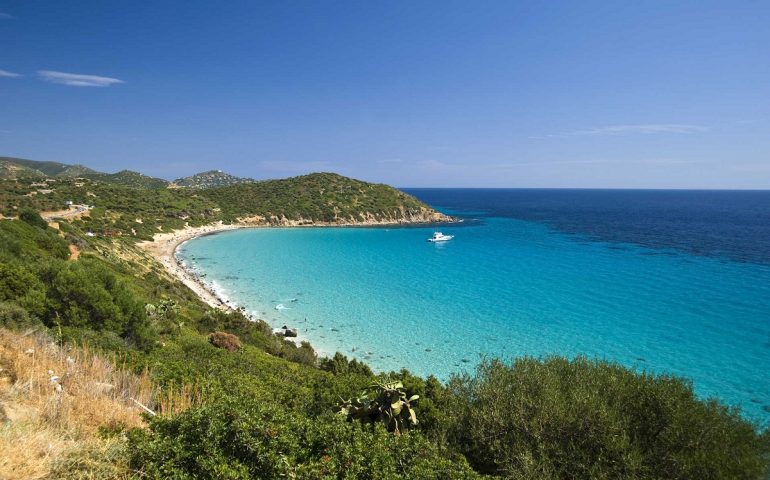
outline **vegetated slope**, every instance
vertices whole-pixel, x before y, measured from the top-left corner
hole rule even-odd
[[[99,173],[89,168],[78,164],[73,165],[50,161],[39,161],[8,157],[0,157],[0,161],[8,162],[32,170],[39,172],[44,175],[52,177],[58,176],[67,177],[75,177],[90,174]]]
[[[158,178],[152,177],[130,170],[123,170],[113,174],[101,173],[90,173],[81,176],[92,180],[135,188],[155,189],[160,188],[165,188],[169,185],[168,181]]]
[[[10,161],[6,160],[7,157],[0,157],[0,179],[7,180],[12,180],[22,178],[27,178],[32,179],[45,177],[45,175],[41,172]]]
[[[179,395],[139,398],[160,413],[145,429],[125,431],[136,425],[130,415],[127,419],[94,419],[100,425],[84,424],[113,439],[115,448],[89,448],[88,437],[70,436],[85,453],[65,457],[51,478],[114,478],[118,472],[135,473],[137,478],[479,478],[482,473],[505,478],[767,479],[770,433],[715,400],[699,400],[691,383],[676,377],[646,374],[604,361],[579,359],[515,359],[509,363],[484,361],[473,375],[459,375],[445,383],[404,371],[374,375],[367,366],[339,355],[319,360],[309,343],[298,346],[273,334],[265,321],[251,321],[241,311],[212,310],[131,243],[118,238],[87,237],[77,222],[60,221],[60,233],[28,209],[13,220],[0,221],[0,329],[38,330],[54,337],[59,350],[44,345],[39,350],[61,352],[56,364],[32,363],[37,390],[58,385],[79,398],[53,397],[51,417],[68,434],[92,418],[67,408],[80,398],[76,389],[98,387],[87,379],[122,387],[121,382],[87,376],[85,382],[70,384],[86,364],[68,348],[78,342],[119,355],[121,365],[137,374],[148,372],[153,392],[179,392]],[[397,436],[383,413],[402,407],[397,397],[374,395],[357,399],[362,389],[373,383],[399,380],[419,423],[405,425]],[[0,440],[12,433],[11,442],[34,441],[0,417]],[[0,360],[0,368],[19,373],[19,356],[28,355],[23,348],[10,356],[18,360]],[[211,332],[225,332],[239,339],[225,349]],[[77,244],[81,254],[77,260],[70,260],[68,244]],[[120,393],[115,399],[119,408],[131,406]],[[14,373],[7,382],[27,387]],[[349,411],[335,414],[341,402]]]
[[[241,183],[253,183],[255,180],[248,178],[238,177],[219,170],[212,170],[204,172],[198,173],[194,175],[174,180],[173,184],[179,187],[203,189],[210,188],[214,188],[233,185]]]
[[[149,240],[157,233],[192,226],[199,226],[219,221],[232,222],[245,218],[256,224],[290,224],[289,218],[296,223],[334,222],[334,212],[338,212],[337,223],[371,222],[440,221],[446,219],[417,200],[390,187],[367,184],[335,175],[307,175],[307,179],[318,179],[307,194],[306,179],[243,184],[217,189],[171,188],[145,188],[142,182],[128,186],[104,182],[98,175],[87,179],[67,179],[59,177],[45,187],[46,193],[39,193],[41,187],[33,185],[38,181],[0,180],[0,214],[16,217],[20,208],[28,207],[41,211],[60,211],[70,201],[77,205],[90,205],[95,207],[73,224],[85,231],[100,235],[117,236]],[[266,183],[267,189],[252,189]]]
[[[413,197],[390,186],[359,181],[332,173],[315,173],[307,175],[279,180],[271,180],[250,184],[241,184],[221,188],[205,190],[200,193],[220,205],[224,215],[231,218],[262,217],[269,221],[323,222],[336,223],[420,221],[440,221],[448,219]]]
[[[138,188],[167,188],[169,181],[145,175],[135,171],[123,170],[112,174],[99,172],[79,164],[73,165],[50,161],[39,161],[7,157],[0,157],[0,178],[17,178],[20,172],[26,176],[35,176],[54,177],[63,179],[86,178],[101,182]]]

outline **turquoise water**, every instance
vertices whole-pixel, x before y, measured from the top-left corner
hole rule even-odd
[[[183,245],[177,254],[187,265],[201,273],[227,298],[275,326],[293,326],[321,352],[340,351],[385,371],[406,367],[415,372],[447,378],[453,372],[470,371],[483,355],[508,358],[524,355],[583,355],[613,360],[639,369],[672,373],[692,379],[700,396],[717,396],[728,404],[741,406],[747,416],[766,424],[770,415],[770,326],[770,266],[614,242],[589,241],[581,237],[563,234],[539,222],[492,217],[441,230],[457,237],[444,245],[427,243],[433,228],[357,228],[247,229],[198,238]]]

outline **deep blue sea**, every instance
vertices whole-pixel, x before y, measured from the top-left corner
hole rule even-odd
[[[691,379],[698,394],[741,407],[747,417],[767,425],[770,419],[770,192],[706,191],[488,189],[410,189],[410,193],[445,212],[464,218],[462,223],[438,228],[456,239],[442,245],[425,242],[437,227],[365,228],[247,229],[198,238],[181,246],[178,256],[232,301],[275,326],[295,326],[321,353],[340,351],[384,371],[404,368],[446,379],[453,373],[472,370],[483,355],[508,358],[520,356],[577,355],[609,359],[640,370],[671,373]]]

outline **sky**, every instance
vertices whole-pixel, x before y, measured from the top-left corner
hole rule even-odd
[[[324,170],[404,187],[770,188],[770,1],[492,1],[299,1],[153,2],[0,0],[0,155],[83,164],[109,173],[126,168],[169,179],[215,168],[254,178],[277,178]]]

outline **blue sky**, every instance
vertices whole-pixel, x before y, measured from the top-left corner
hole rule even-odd
[[[169,179],[213,168],[256,178],[272,178],[326,170],[400,186],[707,188],[770,188],[770,1],[619,2],[428,1],[348,2],[330,1],[220,2],[0,1],[0,155],[85,164],[107,172],[128,168]]]

